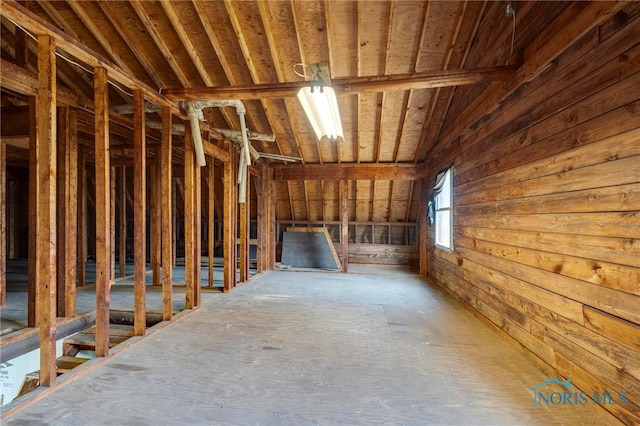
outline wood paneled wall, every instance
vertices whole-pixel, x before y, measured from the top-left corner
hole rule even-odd
[[[451,139],[436,141],[429,155],[428,182],[433,183],[436,171],[454,164],[454,252],[435,249],[433,230],[428,231],[428,275],[527,355],[552,377],[570,378],[572,384],[585,393],[626,392],[627,403],[602,405],[627,424],[640,424],[640,6],[632,2],[624,10],[592,29],[560,54],[535,78],[516,89],[493,110],[459,133],[451,132],[457,118],[448,118],[451,125],[440,133]],[[450,110],[470,115],[478,97],[454,96]],[[536,47],[558,38],[545,32],[525,50],[525,60],[536,56]],[[490,98],[501,88],[489,86],[476,96]],[[561,32],[566,29],[557,22],[546,30]]]

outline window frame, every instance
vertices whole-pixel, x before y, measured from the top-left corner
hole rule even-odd
[[[438,179],[434,188],[434,192],[435,210],[434,239],[436,247],[451,252],[454,250],[453,237],[453,208],[454,204],[453,183],[453,167],[449,167],[438,174],[439,178],[443,172],[442,183]],[[446,245],[447,241],[443,241],[439,236],[443,235],[441,227],[449,228],[444,230],[448,236],[448,245]],[[444,214],[448,219],[447,223],[442,224],[442,218]],[[444,198],[448,195],[448,199]]]

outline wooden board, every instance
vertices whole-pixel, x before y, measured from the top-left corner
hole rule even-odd
[[[311,268],[334,269],[341,269],[341,262],[336,252],[332,241],[326,228],[321,227],[317,228],[289,228],[283,235],[282,263],[296,267]]]

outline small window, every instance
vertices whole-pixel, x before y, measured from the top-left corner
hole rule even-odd
[[[453,250],[453,179],[452,168],[448,169],[438,174],[434,188],[435,208],[435,243],[438,247],[450,250]]]

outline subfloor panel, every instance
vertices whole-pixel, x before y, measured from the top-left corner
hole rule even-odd
[[[534,406],[532,388],[549,378],[449,296],[412,273],[400,268],[381,269],[377,273],[368,267],[355,274],[275,271],[261,275],[230,293],[203,292],[201,308],[137,342],[72,381],[60,386],[2,423],[8,425],[38,424],[97,425],[327,424],[530,425],[617,424],[613,418],[597,406]]]

